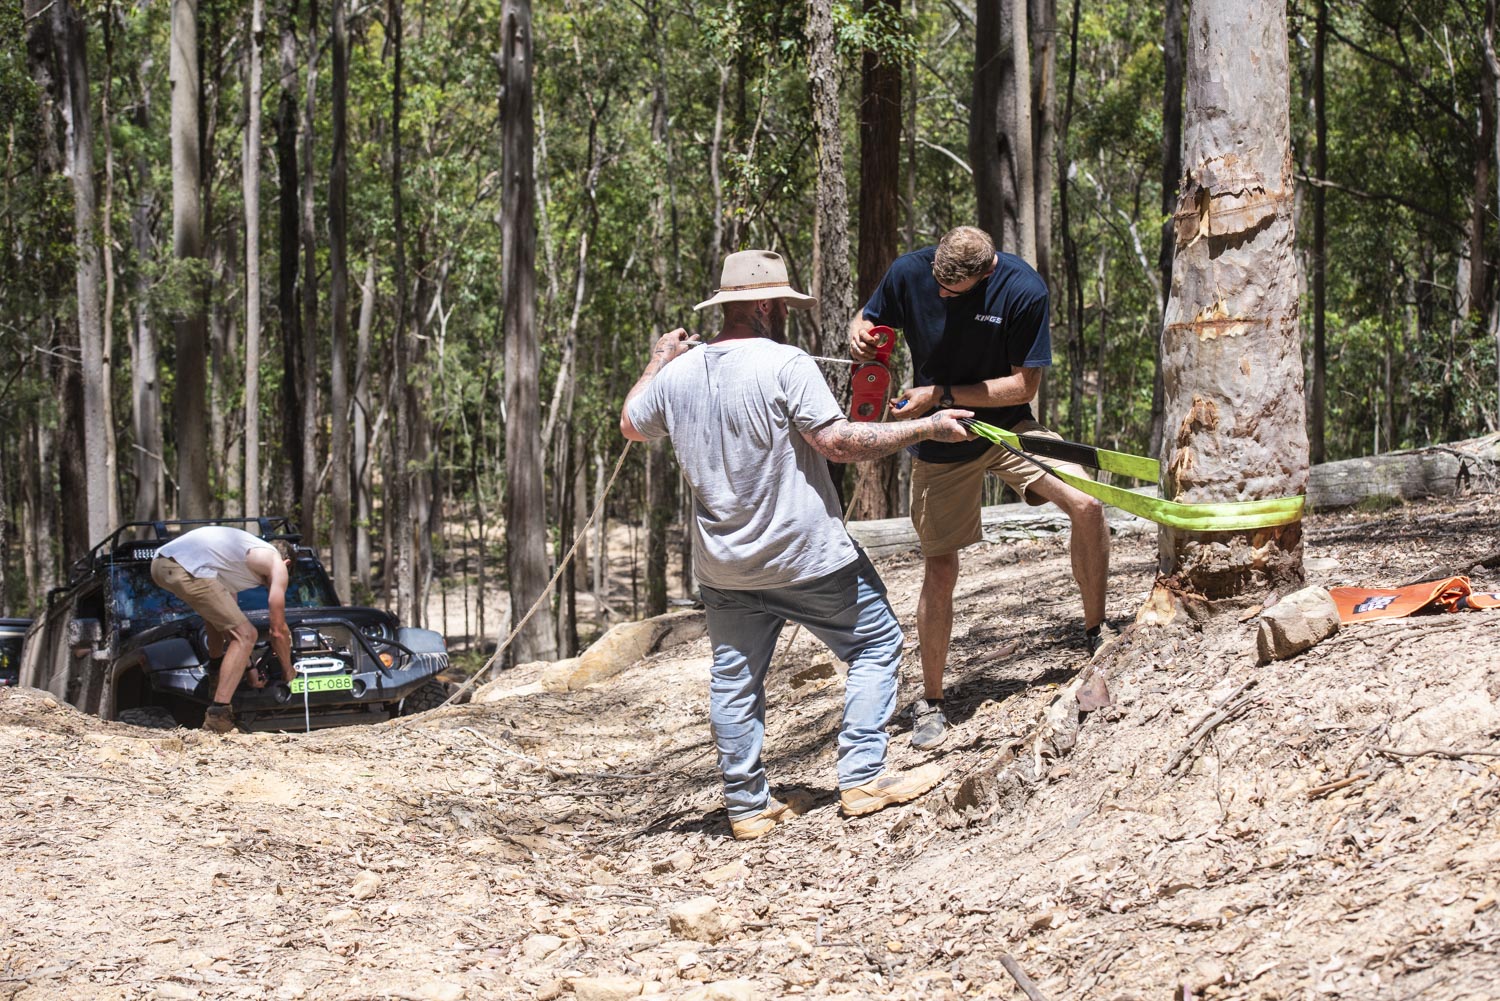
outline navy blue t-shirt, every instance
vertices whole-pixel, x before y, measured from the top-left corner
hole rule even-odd
[[[900,256],[891,266],[861,312],[873,323],[902,330],[913,357],[915,386],[968,385],[1011,374],[1015,367],[1050,367],[1049,290],[1037,272],[1019,257],[999,252],[995,272],[963,295],[944,299],[931,270],[937,247],[928,247]],[[956,462],[976,457],[991,447],[984,439],[954,443],[923,440],[911,450],[916,457],[929,462]],[[1030,403],[1006,407],[975,409],[976,418],[1007,430],[1023,420],[1034,419]]]

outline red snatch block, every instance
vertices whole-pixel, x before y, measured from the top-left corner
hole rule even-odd
[[[851,389],[849,419],[856,422],[877,422],[883,419],[891,387],[891,374],[887,364],[895,344],[895,331],[887,326],[873,326],[871,332],[879,336],[874,360],[861,363],[853,371],[851,378]]]

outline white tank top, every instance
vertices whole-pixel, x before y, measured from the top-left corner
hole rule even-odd
[[[161,547],[156,555],[173,559],[193,576],[199,578],[217,577],[230,591],[235,593],[264,585],[264,581],[248,568],[245,556],[253,549],[270,549],[274,554],[275,548],[248,532],[226,526],[206,526],[189,531]]]

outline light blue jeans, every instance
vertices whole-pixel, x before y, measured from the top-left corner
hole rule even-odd
[[[765,676],[786,620],[802,625],[848,664],[842,727],[838,739],[838,776],[840,790],[870,782],[883,772],[888,737],[884,729],[895,708],[898,666],[904,636],[885,596],[885,587],[863,552],[856,561],[830,575],[803,583],[765,590],[729,590],[701,587],[713,653],[711,677],[711,721],[730,819],[756,815],[768,805],[769,789],[761,756],[765,729]]]

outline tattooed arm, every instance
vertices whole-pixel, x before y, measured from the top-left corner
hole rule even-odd
[[[621,412],[620,431],[628,440],[645,441],[646,437],[634,425],[630,418],[628,409],[630,401],[645,389],[665,365],[680,355],[695,347],[700,343],[695,336],[691,336],[681,327],[663,335],[654,345],[648,365],[628,394]]]
[[[958,409],[945,409],[927,418],[896,423],[855,423],[842,418],[811,432],[802,432],[803,436],[813,448],[830,461],[844,463],[874,460],[894,453],[907,446],[929,439],[952,442],[968,440],[971,436],[959,422],[959,418],[973,417],[972,411]]]

